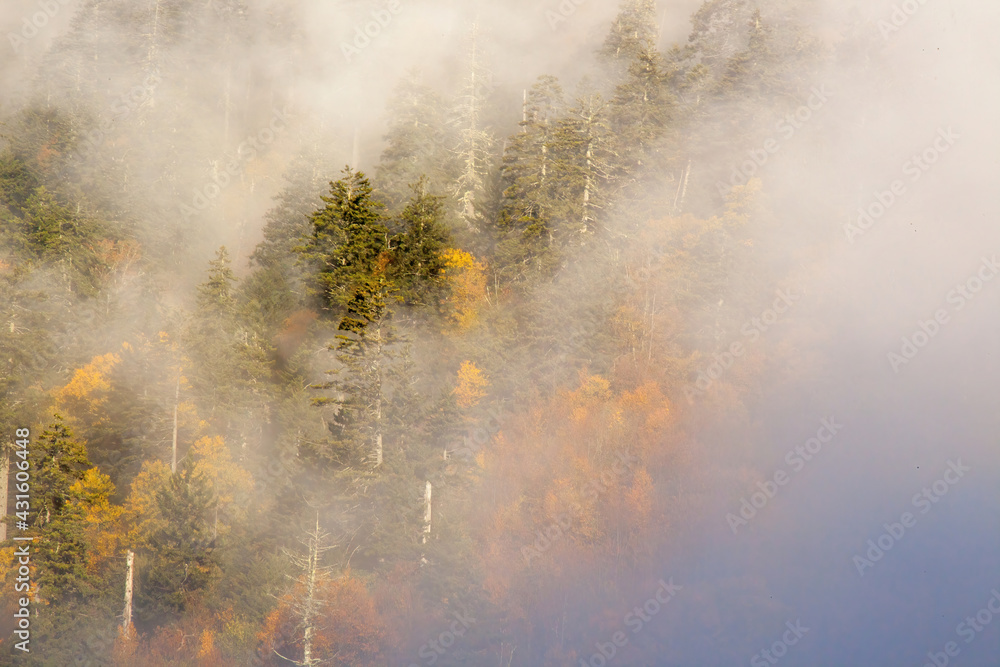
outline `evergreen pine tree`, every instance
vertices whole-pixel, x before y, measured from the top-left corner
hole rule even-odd
[[[427,190],[445,192],[449,185],[449,173],[454,171],[454,157],[447,148],[455,143],[452,130],[446,122],[444,101],[433,89],[421,83],[416,73],[412,72],[400,81],[388,105],[392,120],[388,131],[383,138],[387,144],[381,156],[375,179],[392,210],[397,211],[409,201],[411,185],[423,177],[427,178]]]
[[[84,445],[75,439],[71,429],[65,423],[60,416],[56,414],[55,419],[32,446],[32,478],[35,494],[32,505],[35,511],[34,524],[43,527],[67,509],[71,500],[70,487],[82,478],[84,473],[91,465]]]
[[[161,615],[182,612],[193,602],[196,594],[207,587],[218,575],[218,558],[212,518],[217,501],[212,491],[210,482],[197,472],[192,459],[185,459],[179,470],[172,474],[167,485],[156,494],[157,511],[165,522],[151,537],[151,551],[138,569],[140,576],[137,610],[139,617],[148,622]]]
[[[215,258],[209,262],[208,279],[198,287],[198,306],[201,310],[211,312],[217,315],[231,314],[233,306],[233,286],[236,281],[236,277],[231,268],[231,263],[228,252],[225,246],[221,246],[217,252]]]
[[[450,245],[451,239],[448,231],[442,223],[444,212],[444,197],[433,195],[428,192],[428,181],[423,177],[412,186],[413,197],[400,216],[402,231],[393,238],[393,260],[391,269],[401,297],[407,302],[413,304],[427,304],[438,302],[443,295],[445,263],[442,253]]]
[[[614,154],[613,134],[611,130],[608,105],[599,93],[591,92],[580,97],[572,108],[557,123],[553,150],[555,158],[554,173],[557,183],[557,195],[553,198],[560,204],[554,216],[557,220],[556,233],[561,244],[578,244],[583,242],[587,235],[596,231],[610,192],[610,186],[615,163],[622,158]]]
[[[385,269],[385,255],[389,231],[385,226],[382,213],[383,205],[374,198],[374,189],[365,174],[346,167],[342,178],[330,184],[330,195],[322,197],[327,206],[311,215],[312,229],[304,244],[295,248],[315,267],[313,282],[318,294],[327,309],[342,312],[355,298],[358,291],[371,286],[367,284],[374,272]]]
[[[629,65],[627,78],[616,88],[614,97],[611,102],[611,114],[616,138],[618,167],[626,174],[634,175],[653,150],[653,143],[663,135],[666,130],[673,102],[668,86],[669,74],[660,54],[653,50],[642,50]]]
[[[498,261],[507,273],[517,276],[527,269],[546,270],[555,258],[548,255],[553,245],[552,217],[556,192],[553,145],[557,120],[563,109],[563,93],[556,77],[542,76],[525,96],[521,131],[509,139],[503,158],[502,179],[503,189],[498,225],[499,244],[497,250]]]
[[[466,71],[462,90],[453,113],[452,121],[458,134],[457,145],[453,150],[457,165],[457,175],[454,186],[454,194],[460,218],[469,232],[478,233],[483,230],[484,221],[482,209],[486,203],[484,194],[492,165],[495,140],[494,135],[484,121],[485,111],[493,76],[487,67],[480,38],[478,25],[473,24],[470,32]]]
[[[31,462],[34,518],[32,522],[40,531],[34,562],[40,570],[37,576],[41,597],[51,602],[67,598],[79,598],[95,594],[96,580],[87,573],[87,544],[83,511],[77,506],[72,488],[91,465],[84,445],[75,438],[70,429],[57,414],[55,419],[33,444],[28,457]]]
[[[659,36],[656,13],[655,0],[624,0],[620,10],[604,43],[599,52],[601,56],[616,64],[628,66],[641,52],[655,50]]]

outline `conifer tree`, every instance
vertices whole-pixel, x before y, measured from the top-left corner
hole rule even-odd
[[[317,267],[315,282],[320,286],[322,299],[339,322],[337,342],[329,347],[336,352],[342,368],[331,371],[336,380],[315,386],[322,389],[336,388],[341,396],[315,398],[315,405],[336,404],[340,409],[329,425],[334,440],[329,450],[312,452],[329,463],[347,467],[365,461],[377,468],[382,463],[385,414],[384,373],[396,337],[391,322],[390,302],[397,298],[398,288],[390,274],[389,232],[383,221],[382,204],[374,199],[373,188],[366,176],[347,167],[341,179],[331,184],[331,195],[323,198],[327,206],[312,215],[313,233],[298,250]]]
[[[655,0],[624,0],[618,15],[612,25],[611,30],[599,52],[602,56],[613,63],[626,66],[644,51],[655,50],[659,36],[656,13]]]
[[[151,537],[151,552],[140,570],[139,600],[138,607],[140,616],[147,622],[164,613],[182,612],[193,602],[196,594],[209,585],[218,574],[218,558],[211,517],[217,501],[212,491],[210,482],[198,473],[192,459],[185,459],[179,470],[171,475],[165,488],[159,490],[156,497],[157,511],[163,522],[159,528]]]
[[[556,156],[555,173],[558,185],[557,199],[561,206],[558,211],[560,242],[564,244],[582,243],[586,235],[597,230],[603,209],[610,194],[608,186],[613,175],[614,163],[622,157],[615,155],[608,106],[599,93],[591,92],[580,97],[568,113],[559,120],[556,132],[554,152]]]
[[[455,156],[447,149],[456,143],[452,128],[448,126],[444,111],[445,103],[435,91],[420,81],[415,71],[399,82],[388,105],[392,121],[384,138],[386,146],[382,153],[376,175],[376,180],[391,209],[396,210],[405,205],[410,196],[410,186],[422,177],[427,177],[427,189],[442,192],[449,188],[449,174],[455,171]]]
[[[492,132],[486,125],[484,119],[486,105],[492,83],[492,75],[487,66],[480,39],[478,24],[473,24],[470,32],[466,71],[463,88],[453,112],[453,123],[458,134],[457,146],[452,150],[458,163],[454,191],[459,216],[468,231],[477,233],[482,231],[484,221],[482,209],[486,202],[484,194],[492,164],[495,139]]]
[[[509,139],[503,160],[504,197],[505,209],[512,207],[518,202],[544,201],[548,195],[546,190],[552,167],[551,146],[555,124],[564,107],[563,92],[556,78],[551,76],[542,76],[526,94],[520,131]],[[507,211],[507,217],[517,217]]]
[[[501,175],[503,190],[498,225],[499,244],[497,254],[500,263],[516,275],[529,266],[540,269],[551,260],[547,255],[552,246],[553,236],[552,219],[557,188],[554,176],[554,163],[558,159],[553,146],[557,120],[563,109],[563,93],[556,77],[542,76],[525,96],[520,132],[510,138],[504,155]]]
[[[358,291],[371,286],[367,284],[375,271],[384,271],[386,261],[384,257],[389,233],[382,214],[383,204],[375,199],[373,186],[363,172],[356,172],[349,166],[344,169],[342,178],[330,184],[330,194],[321,198],[327,205],[311,215],[312,229],[304,244],[295,248],[315,267],[314,288],[326,308],[341,314],[355,298]]]
[[[642,50],[629,65],[627,78],[616,88],[614,97],[611,102],[611,112],[616,138],[618,166],[624,173],[634,175],[643,164],[643,160],[652,152],[654,143],[666,130],[673,102],[668,86],[669,74],[660,54],[653,50]]]
[[[428,180],[423,177],[411,186],[413,197],[400,216],[401,231],[392,240],[392,272],[401,297],[410,304],[428,304],[437,302],[443,297],[446,262],[443,254],[451,242],[451,235],[442,223],[444,212],[444,197],[433,195],[428,192]]]
[[[268,394],[262,384],[270,377],[270,346],[258,331],[253,331],[243,323],[243,319],[237,311],[235,276],[231,268],[228,252],[223,245],[209,264],[207,280],[198,287],[197,306],[186,329],[184,339],[192,365],[186,372],[199,402],[216,425],[233,440],[244,443],[261,440],[260,423],[267,418]]]
[[[71,501],[71,487],[82,478],[85,471],[91,466],[85,446],[76,440],[71,430],[58,414],[53,421],[43,432],[31,450],[33,471],[32,478],[37,495],[33,498],[32,505],[36,512],[34,521],[35,525],[44,526],[66,509]]]
[[[318,406],[336,402],[339,406],[337,422],[340,436],[339,443],[347,458],[343,463],[358,463],[359,457],[375,469],[383,462],[383,446],[387,417],[386,372],[393,355],[393,346],[398,342],[394,328],[390,323],[391,313],[389,301],[395,296],[395,288],[382,266],[377,273],[357,281],[352,299],[346,305],[346,312],[340,322],[337,343],[330,347],[336,351],[341,368],[330,372],[337,378],[317,388],[336,388],[343,399],[318,398],[314,401]]]
[[[228,251],[225,246],[221,246],[217,252],[215,258],[209,261],[208,280],[200,285],[198,289],[198,305],[201,309],[221,314],[230,313],[233,305],[233,286],[236,281],[236,277],[232,270]]]
[[[45,599],[53,601],[66,597],[79,597],[93,594],[95,581],[86,571],[87,547],[83,512],[76,503],[72,487],[83,478],[90,465],[85,446],[75,438],[70,429],[59,415],[32,445],[29,455],[31,461],[34,517],[28,520],[40,530],[36,562],[40,570],[37,583],[45,589],[41,594]]]

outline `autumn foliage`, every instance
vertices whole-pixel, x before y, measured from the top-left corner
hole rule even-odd
[[[313,639],[313,656],[329,664],[345,666],[377,664],[387,629],[376,611],[374,602],[362,581],[347,574],[340,578],[321,577],[316,583],[316,612]],[[298,608],[306,593],[306,582],[300,579],[290,591],[280,598],[276,607],[268,616],[259,636],[268,665],[288,664],[279,655],[294,660],[302,660],[304,626]]]

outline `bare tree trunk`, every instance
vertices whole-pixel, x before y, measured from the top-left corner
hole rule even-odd
[[[593,179],[594,165],[594,139],[592,127],[595,115],[593,108],[593,99],[591,98],[588,108],[586,120],[587,124],[587,137],[588,141],[586,155],[586,161],[585,180],[583,196],[582,213],[582,224],[581,233],[586,233],[588,230],[589,213],[591,196],[594,185]]]
[[[322,545],[328,535],[320,530],[319,513],[316,511],[315,531],[308,533],[308,540],[301,541],[307,548],[306,557],[288,554],[293,564],[305,574],[306,591],[305,598],[297,598],[293,603],[293,608],[301,622],[299,627],[303,627],[303,659],[299,661],[282,655],[273,649],[274,653],[289,663],[306,667],[318,666],[323,660],[313,657],[314,642],[317,630],[316,621],[319,616],[317,599],[318,595],[317,581],[320,576],[326,574],[328,569],[318,566],[323,553],[334,547]],[[299,582],[299,576],[291,578]]]
[[[678,185],[678,190],[675,199],[673,208],[675,213],[679,213],[683,206],[685,196],[691,167],[691,160],[689,159],[683,176]]]
[[[376,329],[375,381],[376,379],[375,416],[375,428],[376,430],[374,439],[375,451],[375,467],[377,468],[381,466],[383,460],[382,405],[382,389],[381,366],[382,345],[381,326]]]
[[[464,164],[463,174],[460,178],[456,194],[461,207],[460,214],[470,231],[476,232],[476,208],[479,192],[482,186],[480,156],[486,147],[487,141],[481,136],[479,123],[480,107],[480,95],[479,88],[482,83],[479,76],[480,58],[478,51],[478,24],[473,23],[471,31],[471,47],[469,53],[470,74],[467,83],[467,95],[460,111],[464,137],[459,153]]]
[[[583,196],[583,203],[582,224],[581,233],[585,233],[588,231],[589,209],[592,185],[591,178],[593,151],[593,141],[591,140],[588,144],[586,156],[586,169],[585,184]]]
[[[132,613],[133,589],[133,578],[134,552],[128,549],[127,556],[127,568],[125,592],[125,605],[123,613],[122,630],[127,636],[130,632]]]
[[[429,535],[431,531],[432,511],[432,485],[430,481],[426,481],[424,499],[425,505],[424,524],[424,534],[421,543],[426,544]]]
[[[316,583],[319,555],[319,517],[317,511],[315,533],[311,541],[308,565],[308,577],[307,598],[303,617],[304,633],[303,665],[309,666],[314,664],[312,658],[312,645],[315,629],[313,623],[313,619],[315,612],[315,601]]]

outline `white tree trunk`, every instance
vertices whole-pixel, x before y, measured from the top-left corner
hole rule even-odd
[[[678,191],[674,203],[674,212],[679,213],[683,207],[691,166],[691,161],[689,159],[683,176],[678,186]]]
[[[375,379],[376,384],[375,409],[375,423],[374,452],[375,468],[380,467],[383,461],[383,444],[382,403],[382,389],[381,366],[382,344],[381,325],[376,330]]]
[[[127,567],[125,593],[125,605],[123,613],[122,630],[127,636],[130,631],[132,614],[134,561],[134,552],[128,549],[127,556]]]
[[[318,511],[316,517],[316,530],[310,545],[310,549],[308,565],[308,577],[307,598],[303,618],[304,632],[303,665],[309,666],[314,664],[312,657],[312,645],[315,629],[313,623],[315,612],[315,601],[316,583],[319,555],[319,537],[320,533]]]
[[[426,544],[429,535],[431,531],[432,511],[432,485],[430,481],[426,481],[424,499],[425,505],[424,524],[424,534],[422,543]]]

